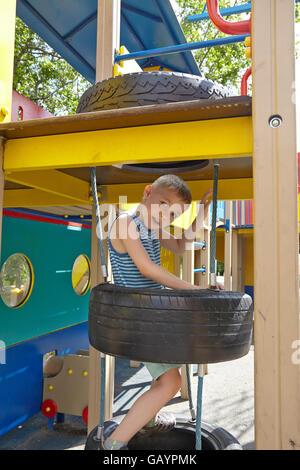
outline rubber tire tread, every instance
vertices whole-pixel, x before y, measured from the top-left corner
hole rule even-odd
[[[173,429],[166,433],[154,433],[150,435],[146,435],[139,432],[135,434],[128,444],[128,451],[145,450],[194,450],[196,439],[196,424],[191,422],[183,415],[176,415],[176,424]],[[203,450],[243,450],[237,439],[224,429],[218,426],[202,421],[201,426],[202,446]],[[123,416],[118,416],[104,422],[104,441],[115,430],[122,420]],[[98,425],[89,433],[84,450],[99,450],[99,442],[95,439],[97,432]]]
[[[245,293],[208,290],[184,290],[128,288],[107,283],[102,283],[92,289],[89,304],[89,312],[88,331],[90,344],[96,349],[104,353],[126,359],[144,362],[167,363],[187,363],[191,364],[225,362],[244,356],[249,352],[252,337],[253,321],[253,307],[251,297]]]
[[[110,78],[97,83],[88,89],[80,98],[76,112],[81,113],[92,112],[104,110],[161,104],[184,101],[189,101],[203,99],[218,99],[230,96],[229,90],[223,86],[205,78],[187,74],[172,72],[138,72]]]

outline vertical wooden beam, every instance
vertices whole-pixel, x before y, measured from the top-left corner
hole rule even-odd
[[[89,393],[88,416],[88,433],[90,433],[95,426],[99,423],[100,403],[101,377],[100,373],[101,371],[101,366],[100,353],[90,345],[89,352]],[[91,288],[92,288],[102,281],[102,277],[100,263],[100,257],[98,248],[98,244],[96,232],[96,221],[95,212],[93,209],[92,218],[92,237],[91,244],[92,242],[91,251]]]
[[[295,57],[294,14],[295,2],[283,0],[252,0],[253,107],[253,124],[254,218],[255,235],[254,240],[255,316],[255,449],[300,449],[300,406],[299,363],[293,359],[293,344],[300,339],[299,324],[298,255],[299,246],[298,234],[297,162],[296,147],[296,115],[293,97],[295,78]],[[278,127],[272,128],[269,123],[273,115],[279,115],[282,122]],[[277,120],[274,125],[281,123]]]
[[[101,364],[100,353],[90,345],[89,374],[89,404],[88,433],[99,423],[100,403],[101,379]],[[114,357],[105,354],[106,373],[105,376],[105,402],[104,419],[106,420],[112,417],[113,411],[114,379]],[[103,280],[100,262],[100,257],[96,229],[96,221],[95,212],[93,209],[92,224],[92,239],[91,262],[91,288],[104,281]],[[108,225],[110,225],[111,221],[114,216],[115,212],[114,206],[111,205],[101,206],[101,220],[108,218]],[[103,244],[107,261],[108,273],[108,280],[111,280],[111,267],[109,262],[107,242],[104,239]],[[103,234],[107,231],[107,227],[103,227]],[[109,211],[108,215],[104,212]]]
[[[237,230],[233,230],[232,233],[232,291],[244,292],[245,276],[245,239],[240,235],[239,235]]]
[[[113,76],[114,58],[115,49],[120,47],[120,22],[121,0],[98,0],[97,34],[96,73],[96,82],[104,80]],[[90,372],[89,391],[89,414],[88,433],[99,423],[101,379],[101,368],[100,353],[91,347],[90,350],[90,363],[89,368]],[[105,420],[112,416],[114,388],[114,358],[106,355],[106,367],[105,388],[106,400],[104,418]],[[93,213],[92,236],[92,255],[91,260],[93,277],[91,283],[92,287],[100,282],[102,278],[99,260],[100,257],[96,235],[96,221]]]
[[[115,362],[115,357],[106,354],[106,366],[105,389],[105,406],[104,419],[107,420],[113,417],[114,388]],[[103,233],[107,234],[112,222],[116,216],[116,206],[112,205],[104,204],[103,210],[108,212],[107,217],[108,222],[103,228]],[[108,251],[107,239],[105,239],[104,244],[107,262],[108,276],[108,281],[111,282],[112,280],[112,272],[110,260],[109,256]],[[105,215],[103,212],[103,218]]]
[[[194,244],[191,244],[188,250],[183,253],[182,258],[182,279],[185,281],[194,284]],[[188,399],[188,388],[187,381],[186,368],[185,366],[181,368],[181,377],[182,381],[181,388],[181,399]],[[191,373],[192,368],[190,368]]]
[[[225,221],[226,225],[228,220],[229,224],[228,232],[225,228],[225,233],[224,242],[225,243],[224,250],[224,284],[225,290],[232,291],[231,279],[232,257],[232,201],[225,201]]]
[[[98,0],[97,40],[96,72],[96,82],[101,81],[113,76],[114,58],[115,50],[120,48],[120,26],[121,4],[121,0]]]
[[[191,244],[190,249],[189,249],[183,253],[182,258],[183,262],[182,269],[182,279],[185,281],[193,284],[194,282],[194,244]]]

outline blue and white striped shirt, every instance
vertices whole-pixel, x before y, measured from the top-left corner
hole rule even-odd
[[[154,281],[143,276],[131,258],[128,253],[120,253],[116,251],[112,245],[110,238],[110,233],[113,225],[118,217],[117,217],[111,225],[108,236],[108,242],[109,252],[113,276],[114,284],[128,287],[143,288],[163,288],[165,287]],[[139,231],[141,241],[151,260],[157,265],[161,265],[161,251],[160,242],[155,231],[147,228],[141,220],[132,212],[128,212],[128,214],[135,222]]]

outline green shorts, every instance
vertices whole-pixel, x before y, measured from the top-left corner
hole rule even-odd
[[[183,366],[183,364],[170,364],[158,363],[144,362],[143,364],[146,366],[152,377],[154,381],[155,380],[161,376],[164,373],[169,370],[173,368],[179,368]]]

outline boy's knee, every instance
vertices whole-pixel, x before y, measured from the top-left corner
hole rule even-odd
[[[157,383],[159,383],[163,386],[167,388],[175,395],[181,387],[181,376],[178,369],[176,368],[177,369],[172,369],[168,371],[161,376],[157,379]]]

